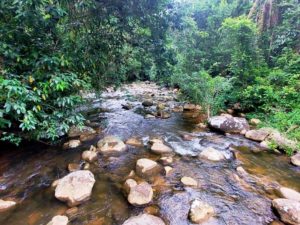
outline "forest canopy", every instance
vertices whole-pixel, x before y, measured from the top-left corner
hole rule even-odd
[[[203,105],[207,116],[211,116],[228,107],[236,107],[250,118],[260,118],[264,124],[278,129],[291,138],[300,142],[300,2],[296,0],[203,0],[196,1],[154,0],[15,0],[0,0],[0,130],[1,140],[8,140],[18,144],[23,138],[28,139],[54,141],[68,131],[71,125],[83,125],[84,117],[75,109],[84,102],[80,91],[89,90],[101,91],[110,85],[117,85],[136,80],[152,80],[162,85],[179,87],[184,98],[188,100]]]

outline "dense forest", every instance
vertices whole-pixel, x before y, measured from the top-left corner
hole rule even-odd
[[[289,138],[300,141],[300,40],[300,5],[298,0],[208,0],[195,1],[189,0],[70,0],[2,0],[0,4],[0,67],[1,71],[0,84],[0,118],[1,140],[19,143],[23,138],[39,140],[54,141],[68,131],[70,126],[83,124],[84,118],[76,109],[78,105],[83,104],[82,92],[91,90],[100,91],[111,85],[118,86],[123,83],[138,80],[151,80],[165,86],[180,88],[182,98],[203,106],[208,117],[215,115],[222,109],[232,108],[238,113],[246,113],[248,118],[258,118],[263,121],[262,126],[271,126],[285,133]]]

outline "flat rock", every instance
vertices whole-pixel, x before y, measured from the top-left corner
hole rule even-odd
[[[258,130],[250,130],[245,133],[245,137],[251,140],[258,141],[264,141],[270,133],[271,132],[267,129],[262,128]]]
[[[107,136],[105,137],[97,143],[98,151],[105,155],[117,155],[122,153],[126,150],[126,146],[122,140],[117,137],[113,136]]]
[[[83,135],[87,135],[96,134],[96,132],[93,128],[86,126],[78,127],[80,126],[73,126],[69,129],[68,136],[72,138],[75,137],[77,137]]]
[[[299,225],[300,223],[300,202],[288,199],[284,199],[280,198],[282,199],[276,199],[272,201],[272,204],[279,214],[282,221],[289,224],[294,225]]]
[[[160,167],[157,162],[154,161],[149,159],[143,158],[138,160],[137,159],[136,168],[137,175],[138,175],[142,177],[152,176],[153,175],[159,173],[161,168]]]
[[[82,156],[82,159],[88,162],[92,162],[96,160],[97,160],[97,152],[91,151],[87,150],[89,151],[85,151],[83,152],[81,158]]]
[[[153,153],[160,154],[168,154],[173,152],[173,150],[172,149],[161,142],[156,142],[151,146],[151,150]]]
[[[67,225],[69,221],[68,217],[67,216],[63,216],[59,215],[58,216],[54,216],[52,219],[47,225]]]
[[[208,125],[212,128],[221,131],[225,133],[240,133],[244,130],[249,130],[249,125],[246,119],[244,118],[237,117],[221,116],[213,116],[215,117],[211,117],[208,121]]]
[[[149,214],[142,214],[140,215],[131,217],[124,222],[123,225],[165,225],[164,221],[160,218]]]
[[[137,185],[132,185],[130,188],[129,194],[128,197],[128,202],[133,205],[137,205],[138,206],[147,204],[151,202],[153,197],[153,192],[152,188],[150,184],[146,182],[143,182]]]
[[[55,190],[55,197],[60,200],[64,202],[67,202],[70,207],[76,206],[89,199],[91,195],[93,186],[94,186],[95,180],[94,176],[90,171],[86,170],[80,170],[71,173],[64,177],[59,180]]]
[[[209,147],[205,149],[199,154],[199,158],[203,158],[207,159],[211,161],[220,161],[225,159],[225,157],[223,153],[211,147]]]
[[[214,208],[207,203],[197,199],[196,199],[192,201],[191,207],[189,213],[189,217],[192,222],[195,223],[199,224],[204,222],[214,215]]]
[[[137,138],[131,137],[133,138],[129,138],[126,142],[127,145],[129,145],[137,147],[142,147],[143,146],[143,142]]]
[[[198,182],[194,179],[193,178],[184,176],[184,177],[181,178],[181,183],[182,183],[186,186],[194,186],[194,187],[198,186]]]
[[[300,166],[300,153],[299,153],[295,154],[295,155],[291,157],[291,163],[296,166]]]
[[[300,193],[295,190],[289,188],[283,187],[282,186],[279,190],[279,192],[282,198],[284,198],[297,201],[300,202]]]
[[[0,199],[0,212],[2,212],[12,209],[14,206],[15,208],[16,202],[12,201],[7,201]]]

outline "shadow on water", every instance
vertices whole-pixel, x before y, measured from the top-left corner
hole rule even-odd
[[[15,149],[11,147],[2,146],[0,161],[0,199],[15,199],[18,203],[16,208],[0,215],[0,225],[30,225],[47,224],[53,216],[66,213],[68,206],[54,198],[54,189],[50,186],[53,181],[62,177],[68,173],[67,168],[68,163],[81,163],[80,153],[84,150],[88,149],[91,144],[96,145],[97,141],[107,134],[112,134],[120,137],[124,140],[133,136],[141,138],[146,143],[149,137],[163,137],[176,152],[172,165],[174,169],[169,176],[159,174],[149,180],[155,192],[153,203],[143,207],[136,207],[129,205],[122,190],[122,186],[131,170],[135,170],[135,164],[137,159],[146,157],[158,161],[159,156],[151,154],[146,146],[138,148],[130,147],[126,153],[117,158],[100,156],[97,162],[91,165],[90,170],[94,173],[96,180],[91,199],[78,207],[78,212],[69,216],[70,224],[109,225],[121,224],[129,217],[143,212],[147,206],[153,206],[159,209],[158,215],[171,225],[186,225],[191,224],[187,218],[191,200],[198,198],[208,202],[216,209],[216,216],[205,224],[210,225],[229,224],[233,225],[268,224],[276,218],[271,208],[271,201],[270,196],[259,182],[245,181],[247,185],[241,183],[237,176],[236,167],[242,165],[248,173],[263,181],[276,182],[281,185],[293,188],[300,191],[300,171],[289,164],[286,156],[280,156],[268,153],[254,153],[250,150],[258,144],[238,136],[226,136],[195,129],[195,124],[199,122],[199,116],[192,114],[173,113],[170,119],[144,119],[144,110],[140,103],[142,99],[154,93],[154,99],[166,102],[170,107],[181,104],[173,100],[163,100],[168,96],[172,96],[171,92],[153,85],[143,83],[128,85],[118,91],[104,93],[101,104],[97,101],[97,106],[107,110],[95,110],[89,114],[89,120],[105,124],[105,128],[101,134],[77,148],[65,150],[59,147],[51,147],[38,144],[29,145]],[[214,163],[199,159],[195,157],[205,148],[211,146],[223,152],[227,159],[223,162]],[[199,182],[199,187],[195,188],[183,187],[179,180],[183,176],[191,176]],[[190,141],[184,141],[181,137],[183,133],[193,134],[194,139]],[[124,110],[121,105],[129,102],[134,106],[132,110]]]

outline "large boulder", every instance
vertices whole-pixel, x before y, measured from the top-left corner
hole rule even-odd
[[[268,143],[272,143],[274,146],[274,144],[280,149],[290,149],[296,152],[298,147],[296,142],[287,138],[278,131],[270,128],[267,129],[270,129],[271,131],[266,140]]]
[[[105,155],[116,155],[120,154],[126,150],[126,146],[122,140],[117,137],[113,136],[107,136],[105,137],[97,143],[98,151]]]
[[[209,147],[205,149],[198,155],[199,158],[203,158],[211,161],[220,161],[225,159],[225,157],[223,153],[211,147]]]
[[[139,206],[147,204],[151,202],[153,197],[153,192],[152,188],[150,184],[146,182],[143,182],[139,184],[134,184],[134,182],[131,182],[129,187],[130,191],[129,189],[128,201],[130,204]]]
[[[208,121],[208,125],[212,128],[226,133],[240,133],[244,130],[249,130],[249,125],[246,119],[244,118],[237,117],[221,116],[213,116],[215,117],[211,117]]]
[[[68,134],[68,136],[72,138],[75,137],[77,137],[83,135],[88,135],[95,134],[96,132],[93,128],[86,126],[78,127],[80,126],[73,126],[69,129]]]
[[[161,218],[148,214],[145,213],[140,215],[131,217],[124,222],[123,225],[165,225],[165,224]]]
[[[67,225],[69,221],[68,217],[67,216],[63,216],[59,215],[58,216],[54,216],[52,219],[47,225]]]
[[[94,175],[89,171],[87,170],[80,170],[71,173],[64,177],[59,180],[55,190],[55,197],[60,200],[66,202],[70,207],[78,205],[87,200],[90,198],[95,181]]]
[[[151,151],[157,154],[168,154],[173,152],[173,150],[172,149],[161,142],[154,142],[152,146],[151,147]]]
[[[214,215],[214,208],[207,203],[197,199],[196,199],[192,202],[191,207],[189,213],[189,217],[192,222],[195,223],[199,224],[204,222]]]
[[[300,166],[300,153],[299,153],[295,154],[295,155],[291,157],[291,163],[296,166]]]
[[[146,177],[151,176],[155,174],[159,173],[161,168],[158,163],[152,160],[144,158],[137,160],[136,166],[136,170],[137,174],[138,175],[142,177]]]
[[[279,192],[282,198],[284,198],[297,201],[300,202],[300,193],[295,190],[288,188],[284,187],[280,187],[282,188],[279,188]]]
[[[0,212],[2,212],[12,209],[14,206],[15,208],[16,202],[12,201],[7,201],[0,199]]]
[[[279,214],[282,221],[288,224],[295,225],[299,225],[300,223],[300,202],[288,199],[276,199],[272,201],[272,203],[273,207],[277,210],[278,214]]]
[[[270,133],[270,130],[265,128],[260,128],[262,129],[254,130],[250,130],[246,132],[245,137],[251,140],[258,141],[263,141],[267,138]]]

